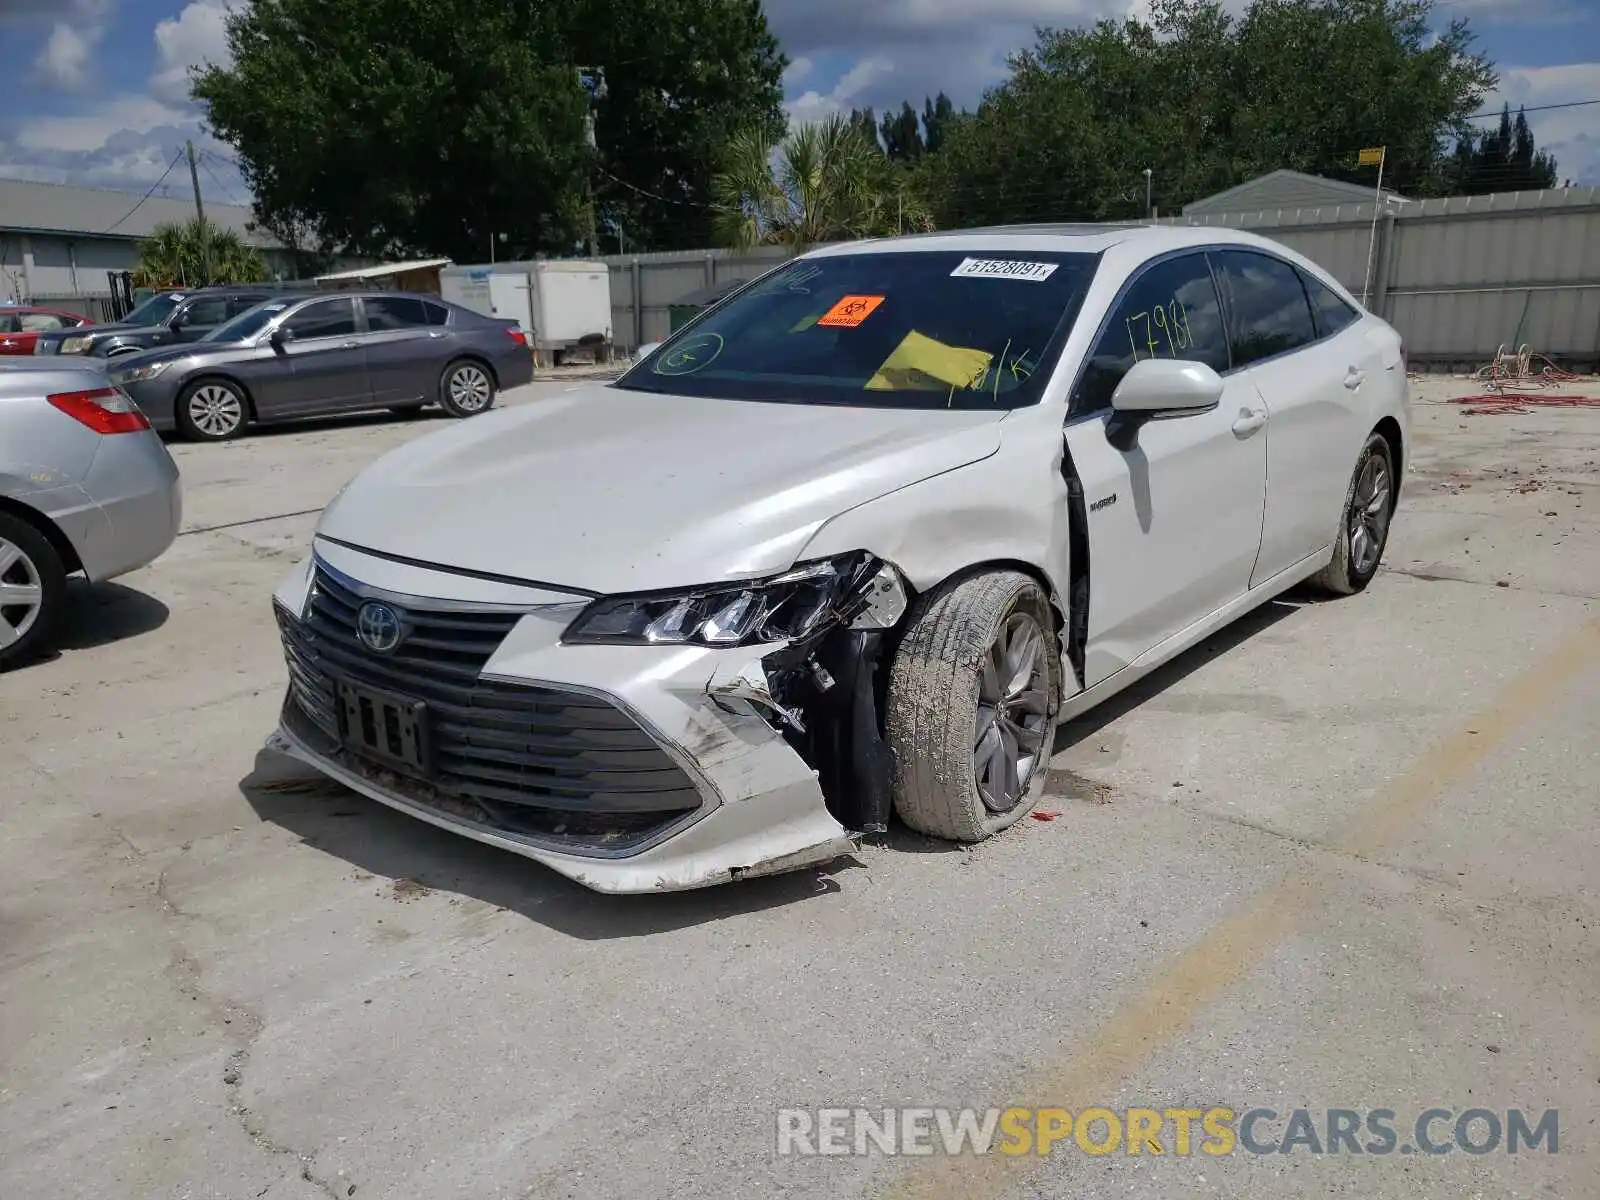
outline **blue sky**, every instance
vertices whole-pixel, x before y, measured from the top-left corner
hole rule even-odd
[[[201,188],[211,201],[248,201],[226,147],[205,136],[187,93],[187,67],[224,58],[223,17],[230,0],[0,0],[0,69],[11,86],[0,116],[0,175],[143,190],[162,176],[187,137],[202,151]],[[792,62],[784,83],[792,119],[805,120],[863,105],[881,110],[943,90],[959,105],[974,105],[985,87],[1004,79],[1006,52],[1031,43],[1035,24],[1067,25],[1131,11],[1126,0],[767,0],[768,17]],[[1500,87],[1484,106],[1497,108],[1502,100],[1531,107],[1600,98],[1600,0],[1443,0],[1439,14],[1468,16],[1501,72]],[[1530,113],[1539,144],[1556,152],[1562,177],[1600,186],[1600,105]],[[169,194],[180,195],[190,186],[181,168],[165,179]]]

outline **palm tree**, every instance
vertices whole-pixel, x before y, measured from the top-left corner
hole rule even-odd
[[[743,249],[757,245],[789,245],[798,250],[815,243],[880,235],[905,230],[932,228],[927,212],[902,173],[856,123],[841,113],[795,129],[776,146],[757,130],[735,134],[727,148],[722,169],[712,179],[715,233],[721,242]]]
[[[180,224],[160,224],[140,245],[139,263],[134,273],[136,286],[156,288],[194,287],[206,284],[260,282],[267,278],[266,266],[259,252],[244,243],[237,232],[206,221],[203,228],[197,218]]]

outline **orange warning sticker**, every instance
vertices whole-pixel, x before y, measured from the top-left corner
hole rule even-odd
[[[815,323],[821,327],[852,328],[858,326],[885,301],[885,295],[845,295]]]

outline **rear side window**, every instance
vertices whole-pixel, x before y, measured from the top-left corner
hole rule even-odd
[[[1230,311],[1233,361],[1236,368],[1306,346],[1319,339],[1300,274],[1289,264],[1266,254],[1228,250],[1213,253]]]
[[[227,302],[227,313],[229,319],[242,313],[265,301],[268,297],[264,294],[253,294],[230,297]]]
[[[448,323],[450,310],[443,305],[427,301],[423,302],[426,313],[427,324],[431,326],[442,326]]]
[[[1301,270],[1301,277],[1312,307],[1318,337],[1328,337],[1343,330],[1359,319],[1359,312],[1313,275]]]
[[[1155,357],[1204,362],[1220,373],[1229,369],[1229,352],[1218,294],[1204,253],[1193,253],[1166,260],[1145,269],[1117,304],[1090,355],[1073,401],[1073,411],[1086,413],[1108,408],[1117,384],[1136,361]]]
[[[427,311],[422,301],[408,297],[391,296],[387,297],[367,297],[363,301],[370,330],[381,331],[420,327],[429,323]]]

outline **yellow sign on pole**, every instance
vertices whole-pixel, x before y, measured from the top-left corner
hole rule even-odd
[[[1384,147],[1362,149],[1359,153],[1357,165],[1379,165],[1384,160]]]

